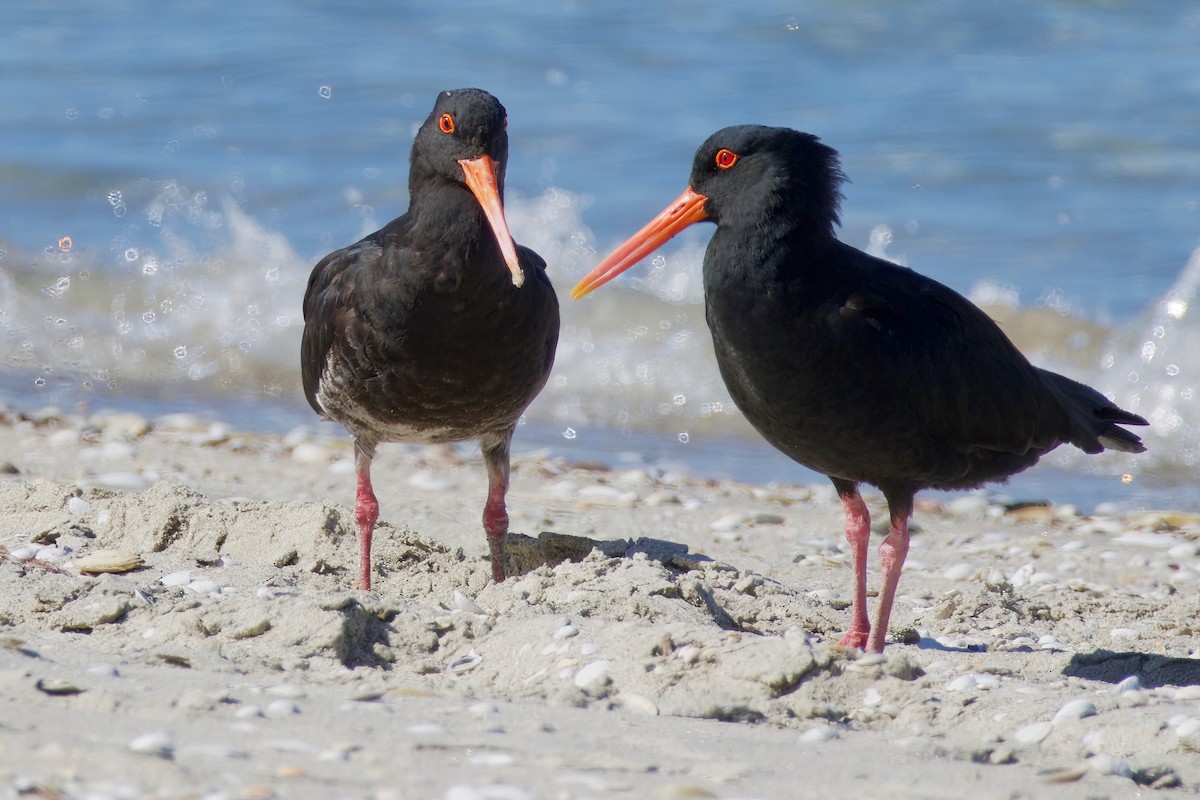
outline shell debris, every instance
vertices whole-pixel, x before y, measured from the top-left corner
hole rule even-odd
[[[138,554],[116,549],[102,549],[74,559],[71,563],[81,574],[100,574],[105,573],[118,574],[132,571],[144,566],[144,559]]]

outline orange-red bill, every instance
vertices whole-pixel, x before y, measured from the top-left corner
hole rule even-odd
[[[694,191],[689,187],[663,211],[604,259],[572,289],[571,297],[577,299],[608,282],[643,259],[688,226],[708,218],[705,208],[708,197]]]
[[[523,285],[524,277],[514,241],[508,229],[498,188],[495,162],[486,154],[473,159],[463,159],[458,162],[463,169],[466,184],[478,201],[493,231],[499,245],[506,264],[512,274],[513,285],[519,287]]]

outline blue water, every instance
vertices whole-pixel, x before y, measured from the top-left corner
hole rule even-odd
[[[404,211],[410,139],[440,89],[476,84],[498,95],[509,111],[508,219],[517,239],[545,255],[565,306],[559,360],[551,384],[531,409],[523,444],[621,463],[639,452],[707,474],[762,480],[811,478],[757,441],[732,407],[713,366],[699,295],[698,266],[710,229],[690,230],[649,263],[579,304],[565,293],[599,258],[683,190],[695,147],[716,128],[748,121],[812,131],[841,152],[846,174],[842,238],[864,248],[879,225],[891,229],[888,255],[1014,315],[1005,326],[1037,362],[1071,372],[1152,419],[1151,452],[1140,459],[1058,456],[1015,488],[1085,505],[1110,496],[1132,504],[1200,506],[1193,480],[1200,426],[1192,386],[1200,361],[1193,300],[1200,267],[1185,267],[1200,242],[1200,73],[1194,67],[1200,7],[1175,3],[1025,2],[989,7],[963,0],[905,4],[496,3],[398,4],[266,1],[235,4],[20,2],[7,3],[0,81],[0,400],[20,408],[60,405],[194,408],[251,428],[279,430],[314,420],[300,395],[296,362],[303,288],[312,263]]]

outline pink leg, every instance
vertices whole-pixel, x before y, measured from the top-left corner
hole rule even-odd
[[[872,652],[882,653],[884,649],[889,620],[897,587],[909,545],[908,520],[911,514],[912,498],[911,492],[902,502],[895,502],[889,496],[890,523],[888,535],[880,547],[883,581],[880,593],[875,626],[868,642],[867,649]]]
[[[835,478],[833,482],[844,507],[845,519],[845,535],[851,549],[855,580],[851,611],[851,626],[839,643],[843,647],[866,648],[871,627],[866,610],[867,554],[870,535],[870,519],[869,512],[858,491],[855,483]]]
[[[483,524],[489,547],[492,565],[492,575],[495,582],[503,582],[506,578],[502,546],[503,540],[508,531],[509,522],[505,502],[510,472],[510,445],[513,431],[509,429],[501,436],[486,436],[481,438],[481,446],[488,476],[488,495],[483,514]]]
[[[378,517],[379,506],[371,484],[370,469],[373,456],[373,448],[363,448],[356,443],[355,452],[357,484],[355,515],[359,531],[360,549],[360,588],[368,591],[371,587],[372,570],[371,551],[372,533]]]

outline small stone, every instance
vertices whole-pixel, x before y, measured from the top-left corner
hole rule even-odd
[[[1022,744],[1030,744],[1039,743],[1049,736],[1053,729],[1052,722],[1037,722],[1024,726],[1013,733],[1012,738],[1016,741]]]
[[[1187,738],[1193,738],[1200,737],[1200,719],[1193,718],[1189,718],[1177,726],[1175,732],[1178,737],[1182,739]]]
[[[266,707],[265,712],[268,717],[277,718],[282,718],[300,713],[300,708],[293,700],[282,698],[270,702]]]
[[[618,699],[625,708],[632,712],[649,716],[657,716],[660,712],[656,704],[648,698],[642,695],[632,692],[621,692]]]
[[[711,523],[710,529],[717,532],[731,531],[745,524],[747,520],[746,515],[739,512],[730,512]]]
[[[1084,699],[1076,699],[1063,705],[1055,715],[1052,720],[1052,724],[1057,725],[1070,720],[1076,720],[1095,715],[1097,710],[1091,701]]]
[[[172,740],[167,734],[155,732],[142,735],[129,742],[128,749],[136,753],[168,759],[173,758],[174,744]]]
[[[554,632],[553,637],[556,640],[560,640],[570,638],[578,635],[579,631],[574,625],[567,623]]]
[[[979,493],[955,498],[946,504],[945,509],[949,514],[956,516],[972,516],[981,515],[986,512],[990,504],[987,498]]]
[[[669,504],[678,505],[682,502],[678,495],[674,492],[665,489],[661,489],[650,493],[643,501],[647,506],[655,507]]]
[[[291,454],[294,461],[303,464],[323,464],[332,461],[334,456],[330,448],[324,445],[315,443],[302,443],[294,447]]]
[[[181,570],[164,575],[160,580],[160,583],[165,586],[185,586],[191,582],[190,570]]]
[[[837,730],[832,725],[819,725],[808,729],[801,734],[799,738],[802,743],[814,743],[828,741],[838,738]]]
[[[1088,763],[1095,772],[1102,775],[1115,775],[1128,778],[1132,777],[1133,771],[1127,762],[1108,753],[1098,753],[1086,759]]]
[[[467,707],[467,712],[473,719],[480,720],[488,719],[499,714],[500,708],[494,703],[485,701],[481,701],[472,704]]]
[[[975,567],[970,564],[964,563],[959,563],[945,570],[942,576],[948,580],[957,582],[966,580],[972,577],[975,573]]]
[[[1142,687],[1140,680],[1137,675],[1130,675],[1119,682],[1116,686],[1117,693],[1139,691]]]
[[[998,747],[988,753],[987,762],[994,765],[1002,765],[1015,763],[1017,759],[1014,751],[1008,747]]]
[[[575,685],[586,692],[596,692],[607,686],[611,681],[609,674],[611,667],[611,662],[604,660],[599,660],[590,663],[581,668],[575,673],[574,680]]]

